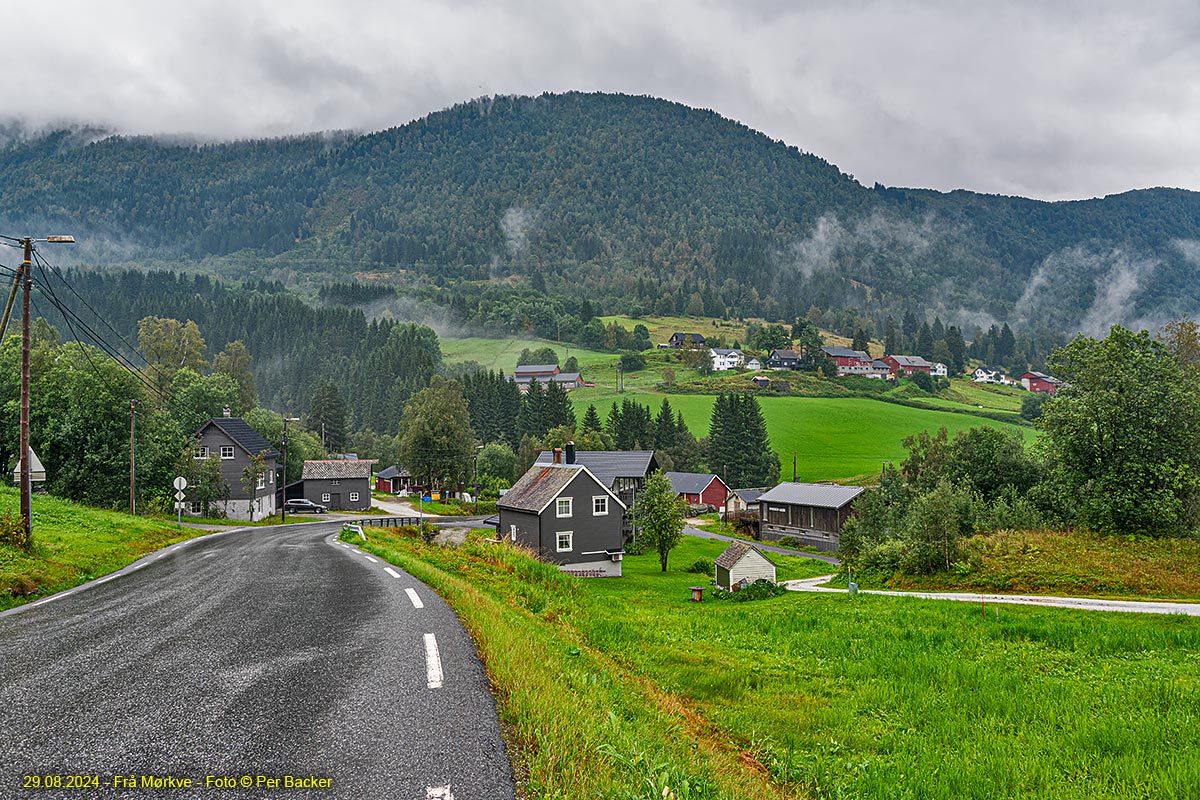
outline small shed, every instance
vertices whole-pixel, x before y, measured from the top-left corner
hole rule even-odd
[[[717,587],[728,591],[736,591],[744,581],[748,584],[760,579],[776,582],[776,565],[756,548],[746,542],[733,542],[715,561],[715,577]]]

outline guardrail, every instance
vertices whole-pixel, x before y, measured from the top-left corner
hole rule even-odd
[[[369,527],[386,527],[417,526],[421,521],[419,517],[366,517],[354,520],[354,524]]]

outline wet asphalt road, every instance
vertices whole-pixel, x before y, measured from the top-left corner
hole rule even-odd
[[[512,771],[500,736],[495,703],[473,644],[452,611],[431,590],[399,570],[336,541],[337,523],[237,530],[191,541],[151,555],[114,577],[0,615],[0,798],[305,798],[501,800],[514,797]],[[65,785],[51,789],[24,788],[25,775],[58,776]],[[192,788],[149,788],[142,776],[191,780]],[[329,780],[330,788],[286,788],[287,776],[318,781]],[[66,788],[72,775],[88,776],[81,788]]]

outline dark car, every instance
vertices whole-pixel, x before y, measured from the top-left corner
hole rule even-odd
[[[287,512],[298,513],[306,512],[319,513],[324,513],[328,510],[326,506],[321,505],[307,499],[299,498],[287,500],[284,504],[284,508]]]

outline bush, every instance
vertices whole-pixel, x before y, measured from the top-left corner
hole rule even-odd
[[[777,544],[782,547],[794,549],[799,549],[801,545],[798,539],[791,535],[787,535],[778,540]]]
[[[765,579],[758,579],[753,583],[735,592],[729,592],[718,588],[714,585],[710,592],[710,598],[717,600],[731,600],[737,602],[743,602],[770,598],[786,594],[788,590],[784,587]]]
[[[714,570],[714,564],[712,560],[704,557],[702,557],[695,560],[686,570],[687,572],[703,574],[713,574]]]
[[[619,361],[622,371],[627,373],[644,369],[646,366],[646,357],[640,353],[626,353],[621,355]]]
[[[0,544],[4,544],[25,549],[29,548],[29,538],[23,524],[22,518],[7,510],[0,517]]]

